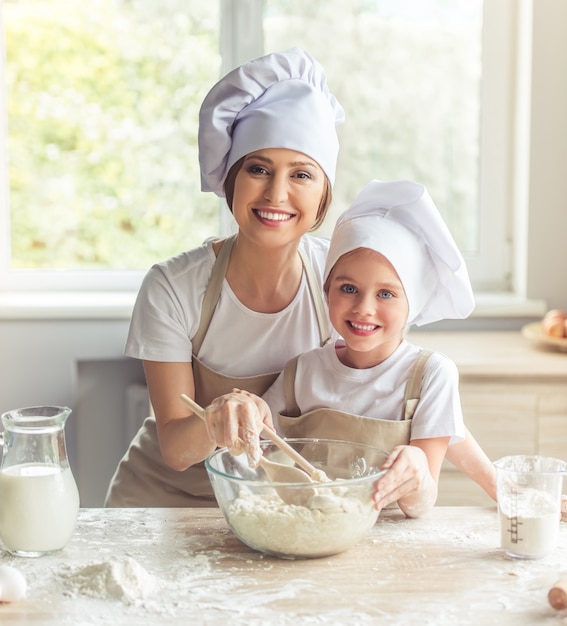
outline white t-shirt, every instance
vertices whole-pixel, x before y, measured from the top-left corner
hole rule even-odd
[[[403,403],[405,388],[413,364],[421,348],[404,340],[390,357],[375,367],[364,369],[353,369],[342,364],[335,353],[335,345],[344,343],[340,340],[308,352],[299,357],[295,382],[296,401],[302,414],[318,408],[329,408],[367,417],[395,420],[401,420],[403,416]],[[420,399],[412,420],[411,439],[450,437],[450,445],[464,439],[464,424],[458,387],[458,371],[455,363],[443,354],[433,352],[426,364]],[[282,374],[263,396],[272,411],[275,425],[279,429],[278,414],[286,408]]]
[[[206,365],[228,376],[249,376],[280,371],[288,360],[300,353],[320,345],[321,339],[313,302],[304,273],[299,290],[292,302],[282,311],[275,313],[259,313],[245,307],[224,280],[216,310],[198,355]],[[192,338],[198,330],[203,299],[216,257],[210,239],[198,248],[183,253],[153,266],[146,275],[139,292],[133,312],[125,350],[126,355],[139,359],[166,362],[190,362],[192,358]],[[324,266],[329,244],[328,239],[305,235],[300,245],[310,260],[321,290]]]

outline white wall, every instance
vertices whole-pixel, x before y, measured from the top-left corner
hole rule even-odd
[[[563,0],[534,0],[533,53],[531,115],[531,154],[529,168],[529,197],[527,289],[530,297],[546,297],[550,308],[559,308],[567,310],[567,197],[566,193],[567,173],[567,38],[564,33],[567,26],[567,3]]]

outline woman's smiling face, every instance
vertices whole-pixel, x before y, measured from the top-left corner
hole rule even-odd
[[[316,162],[302,153],[282,148],[271,148],[257,151],[246,156],[235,180],[232,210],[240,230],[250,237],[266,237],[282,243],[286,240],[296,240],[308,231],[315,222],[325,187],[326,179],[322,170]]]
[[[344,364],[361,369],[375,366],[390,356],[400,344],[408,318],[409,304],[402,284],[393,266],[382,254],[366,248],[359,248],[340,257],[331,271],[327,285],[327,294],[330,318],[334,327],[343,338],[347,347],[338,356]]]

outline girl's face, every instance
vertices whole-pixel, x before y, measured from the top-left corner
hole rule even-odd
[[[320,166],[313,160],[302,153],[283,148],[261,149],[246,156],[235,180],[232,210],[241,232],[245,235],[264,245],[274,246],[296,241],[311,228],[316,218],[325,186],[326,178]]]
[[[338,351],[339,358],[345,365],[359,369],[364,369],[375,366],[390,356],[400,344],[409,313],[409,304],[399,277],[390,262],[382,255],[370,249],[360,248],[339,258],[332,270],[329,278],[327,295],[331,322],[346,344],[345,348]]]

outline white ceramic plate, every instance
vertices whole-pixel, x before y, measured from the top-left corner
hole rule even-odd
[[[526,325],[522,328],[521,332],[524,337],[531,341],[551,347],[563,352],[567,352],[567,338],[560,338],[552,337],[543,332],[540,322],[535,322]]]

